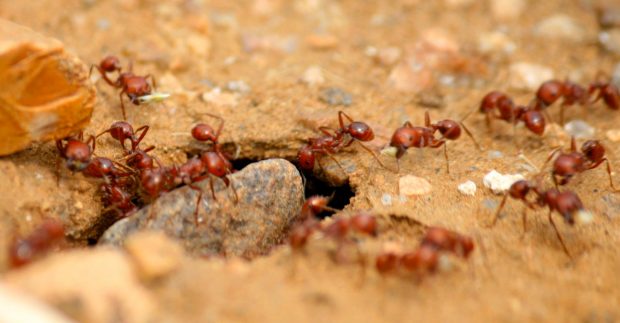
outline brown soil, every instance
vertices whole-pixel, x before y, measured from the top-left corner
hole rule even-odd
[[[580,74],[585,84],[599,71],[612,72],[614,59],[594,45],[598,29],[591,1],[530,1],[519,19],[499,20],[490,15],[487,2],[475,1],[462,7],[445,4],[458,1],[192,1],[99,1],[41,0],[0,2],[0,16],[30,27],[44,34],[58,38],[85,62],[94,63],[110,52],[133,62],[137,72],[155,74],[159,90],[174,94],[165,103],[142,106],[127,105],[128,118],[134,125],[151,125],[146,141],[156,146],[155,154],[167,163],[183,161],[190,144],[189,129],[206,111],[223,116],[227,120],[222,139],[230,151],[239,145],[241,158],[255,160],[277,156],[293,160],[297,150],[319,125],[335,123],[338,108],[318,100],[323,87],[338,87],[352,94],[353,103],[343,111],[372,125],[377,135],[372,147],[381,148],[404,119],[421,125],[425,108],[419,97],[443,98],[443,108],[429,110],[433,119],[460,118],[473,109],[486,92],[501,88],[525,102],[533,93],[508,89],[508,65],[521,61],[549,66],[559,79]],[[446,174],[442,150],[412,151],[401,160],[401,174],[416,174],[432,183],[432,193],[384,206],[381,200],[384,193],[395,195],[399,176],[378,166],[364,151],[353,149],[337,157],[356,166],[349,179],[355,195],[344,212],[370,208],[380,217],[381,233],[377,239],[363,239],[360,248],[372,258],[386,242],[395,242],[407,249],[414,248],[423,231],[412,219],[428,224],[444,226],[475,237],[477,249],[469,262],[418,283],[399,277],[381,278],[369,262],[365,276],[357,264],[337,264],[328,256],[332,246],[312,242],[307,254],[292,258],[288,247],[277,248],[268,256],[249,262],[193,259],[167,281],[147,287],[157,301],[160,321],[275,321],[290,322],[341,321],[508,321],[609,322],[620,320],[620,253],[616,250],[620,240],[620,196],[610,192],[604,167],[580,175],[568,185],[595,215],[595,223],[582,227],[558,226],[575,258],[572,263],[563,252],[543,210],[531,214],[529,231],[521,238],[520,204],[509,200],[504,217],[493,230],[486,227],[495,210],[484,205],[500,199],[482,186],[482,176],[492,169],[510,173],[523,172],[523,162],[516,156],[511,127],[496,121],[493,134],[486,131],[483,118],[475,113],[466,122],[485,149],[502,151],[504,158],[490,159],[487,151],[478,152],[466,136],[449,145],[451,175]],[[86,226],[102,209],[95,185],[65,170],[58,188],[55,179],[56,152],[53,143],[44,143],[0,160],[0,268],[6,268],[5,247],[11,235],[29,232],[42,216],[57,216],[69,225],[69,235],[77,248],[101,232]],[[428,84],[419,94],[396,91],[388,80],[392,68],[381,65],[366,54],[367,47],[399,47],[407,59],[413,46],[431,30],[440,30],[454,40],[459,65],[450,58],[437,65],[439,74],[455,74],[459,85]],[[559,39],[540,39],[532,36],[532,26],[559,11],[568,15],[586,30],[588,40],[577,44]],[[99,81],[97,105],[87,133],[97,133],[121,117],[117,92]],[[541,165],[553,145],[568,144],[567,135],[549,132],[541,139],[517,128],[518,141],[534,164]],[[599,104],[587,112],[582,107],[568,108],[567,119],[582,118],[597,129],[596,138],[605,139],[605,131],[617,128],[618,113]],[[482,55],[475,50],[479,34],[503,28],[516,45],[515,53]],[[240,79],[252,88],[247,94],[223,93],[238,97],[233,105],[203,102],[202,94]],[[311,65],[321,66],[326,83],[310,86],[298,81]],[[314,33],[336,36],[337,44],[320,50],[306,38]],[[478,184],[475,197],[462,196],[455,187],[469,178]],[[263,37],[263,47],[249,52],[243,49],[243,37]],[[96,151],[101,155],[119,155],[117,146],[102,139]],[[620,168],[618,144],[606,141],[613,167]],[[389,157],[381,157],[390,167],[396,166]],[[558,107],[552,107],[551,115],[556,117]]]

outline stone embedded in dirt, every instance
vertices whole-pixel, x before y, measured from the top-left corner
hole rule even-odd
[[[570,135],[578,139],[589,139],[594,137],[595,133],[595,129],[583,120],[572,120],[564,125],[564,131]]]
[[[492,170],[484,176],[483,181],[484,186],[490,189],[495,194],[502,194],[507,191],[514,182],[524,179],[523,175],[519,174],[502,174],[496,171],[497,170]]]
[[[522,15],[526,7],[526,0],[490,0],[491,10],[493,17],[499,20],[508,20],[515,19]]]
[[[400,194],[406,196],[417,195],[421,195],[426,194],[430,192],[432,188],[431,184],[425,179],[423,178],[411,175],[406,175],[399,178],[399,186]]]
[[[476,184],[473,181],[469,180],[465,182],[460,184],[459,184],[457,188],[460,193],[464,195],[473,196],[475,195],[477,188]]]
[[[335,106],[341,105],[344,106],[348,106],[352,104],[352,95],[345,91],[339,88],[334,87],[330,87],[322,90],[319,96],[320,100],[330,105]]]
[[[319,66],[314,65],[309,67],[305,70],[301,79],[302,82],[312,86],[313,85],[319,85],[324,83],[325,81],[322,70],[320,66]]]
[[[323,50],[332,49],[338,46],[340,40],[336,36],[328,34],[313,34],[306,37],[306,42],[310,47],[314,49]]]
[[[151,315],[155,309],[155,304],[148,292],[139,282],[129,258],[120,251],[109,248],[97,248],[86,250],[77,250],[56,254],[18,270],[9,272],[6,276],[5,282],[10,286],[34,296],[55,307],[77,321],[99,323],[118,322],[120,316],[123,322],[146,322],[152,319]]]
[[[525,62],[518,62],[510,65],[509,68],[510,77],[509,84],[512,88],[523,90],[533,91],[537,90],[540,84],[553,78],[554,74],[552,69],[542,65]]]
[[[120,245],[135,231],[146,229],[163,231],[169,236],[179,240],[185,249],[192,254],[197,256],[225,254],[252,257],[266,253],[275,245],[281,242],[286,234],[286,230],[299,213],[304,197],[304,190],[301,177],[295,166],[283,159],[271,159],[251,164],[230,177],[240,199],[236,204],[232,189],[226,187],[221,179],[214,179],[217,201],[213,200],[207,180],[194,184],[204,190],[199,209],[199,225],[194,224],[194,213],[198,193],[189,187],[185,186],[163,195],[151,204],[130,217],[117,222],[104,233],[100,240],[100,244],[111,244]]]
[[[180,267],[183,256],[183,248],[176,242],[166,236],[163,232],[157,231],[141,231],[129,237],[125,242],[124,246],[133,261],[138,273],[142,279],[148,281],[164,277],[172,273]]]
[[[398,91],[403,92],[415,93],[432,88],[436,82],[430,69],[418,65],[412,66],[407,62],[401,62],[393,67],[388,78],[388,84]]]
[[[606,136],[610,141],[615,142],[620,142],[620,129],[612,129],[607,131],[606,132]]]
[[[74,322],[50,306],[36,299],[31,296],[17,290],[9,287],[4,284],[0,284],[0,322],[24,322],[47,323],[70,323]]]
[[[486,53],[486,54],[495,52],[500,53],[511,54],[516,50],[517,46],[505,33],[497,31],[486,33],[481,34],[478,38],[478,50],[482,53]]]
[[[620,28],[615,28],[599,33],[598,39],[603,48],[607,51],[616,55],[616,56],[620,56]]]
[[[577,23],[573,18],[564,14],[557,14],[543,20],[534,26],[533,34],[539,37],[549,39],[555,39],[576,42],[580,42],[586,39],[586,31],[580,26]]]

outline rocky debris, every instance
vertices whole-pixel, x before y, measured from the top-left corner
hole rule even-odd
[[[514,182],[524,179],[523,175],[519,174],[502,174],[496,171],[497,170],[492,170],[484,176],[483,181],[484,186],[490,189],[495,194],[502,194],[507,191]]]
[[[88,79],[88,67],[75,56],[67,52],[60,41],[39,34],[30,29],[0,18],[0,100],[0,155],[6,155],[24,149],[32,142],[64,138],[81,130],[89,123],[95,103],[96,93],[94,86]],[[54,86],[40,86],[44,84]]]
[[[306,37],[306,43],[313,49],[321,50],[325,50],[332,49],[338,46],[340,40],[336,36],[329,34],[313,34]]]
[[[488,54],[489,53],[500,53],[511,54],[516,50],[517,46],[504,32],[495,31],[481,34],[478,38],[478,50],[482,53]]]
[[[169,275],[180,267],[183,257],[183,248],[176,242],[166,236],[163,232],[155,231],[141,231],[129,237],[126,241],[124,247],[134,262],[137,272],[143,280],[148,281],[158,279]]]
[[[301,79],[302,82],[311,86],[323,84],[325,81],[322,70],[319,66],[314,65],[309,67],[305,70]]]
[[[244,94],[251,92],[251,88],[245,81],[241,80],[233,80],[235,81],[230,81],[226,83],[226,89],[229,91]]]
[[[580,42],[586,40],[586,34],[584,29],[580,26],[577,23],[574,19],[569,16],[562,14],[557,14],[543,20],[534,26],[533,34],[536,36],[547,39],[553,39],[576,42]]]
[[[403,92],[417,93],[421,91],[431,89],[436,82],[430,69],[417,65],[412,65],[407,62],[401,62],[392,69],[388,78],[388,84],[398,91]]]
[[[427,180],[423,178],[411,175],[406,175],[399,178],[399,186],[400,194],[405,196],[420,195],[426,194],[430,192],[432,188],[431,184]]]
[[[578,139],[589,139],[594,137],[595,133],[595,129],[583,120],[572,120],[564,125],[564,131],[570,135]]]
[[[490,0],[491,11],[494,18],[501,21],[505,20],[509,20],[518,18],[522,14],[526,7],[526,0]]]
[[[615,142],[620,142],[620,129],[612,129],[607,131],[606,132],[606,136],[610,141]]]
[[[389,47],[383,48],[378,50],[375,55],[372,55],[377,63],[384,66],[391,66],[397,63],[400,59],[402,55],[401,49],[397,47]]]
[[[145,288],[141,286],[131,264],[129,258],[120,251],[109,248],[99,248],[87,250],[77,250],[57,254],[19,270],[10,272],[6,277],[6,284],[28,293],[52,305],[70,317],[81,322],[105,323],[112,322],[148,322],[155,308],[153,300]]]
[[[518,62],[510,65],[509,68],[510,78],[509,83],[511,87],[521,90],[536,91],[543,82],[553,79],[554,73],[550,68],[540,65],[527,62]]]
[[[0,284],[0,322],[18,322],[41,323],[70,323],[74,321],[65,316],[53,308],[13,288],[8,287],[4,284]]]
[[[238,103],[238,99],[236,93],[223,92],[218,86],[210,91],[203,93],[201,97],[204,102],[216,105],[222,107],[236,107]]]
[[[300,174],[292,164],[283,159],[271,159],[251,164],[230,177],[239,199],[236,203],[233,191],[225,186],[221,179],[213,179],[217,201],[213,200],[209,187],[209,179],[195,184],[203,191],[202,199],[199,205],[198,225],[195,224],[194,212],[197,198],[199,193],[186,186],[163,195],[150,205],[144,208],[132,216],[116,223],[106,231],[100,240],[101,244],[122,244],[128,236],[139,230],[148,229],[164,231],[168,236],[178,239],[187,251],[198,256],[223,254],[244,256],[249,258],[266,253],[284,238],[286,229],[299,213],[303,201],[304,191]]]
[[[618,56],[620,56],[620,28],[616,28],[601,32],[598,36],[599,42],[605,50]]]
[[[457,188],[460,193],[464,195],[473,196],[475,195],[477,188],[476,184],[473,181],[469,180],[465,182],[460,184],[459,184]]]
[[[339,88],[333,87],[322,89],[319,98],[320,100],[330,105],[335,106],[340,106],[338,105],[346,106],[350,106],[352,103],[352,95],[345,91]]]

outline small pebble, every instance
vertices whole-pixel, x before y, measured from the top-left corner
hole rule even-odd
[[[148,281],[164,277],[172,273],[180,267],[183,256],[183,251],[182,247],[163,233],[159,231],[141,231],[129,237],[123,246],[133,260],[139,274],[144,280]]]
[[[589,125],[589,124],[582,120],[572,120],[564,125],[564,131],[570,135],[578,139],[587,139],[592,138],[595,134],[595,129]]]
[[[563,14],[557,14],[547,18],[535,25],[533,33],[539,37],[549,39],[555,39],[576,42],[582,42],[586,37],[585,30],[580,26],[577,23],[573,18]]]
[[[238,103],[237,96],[232,93],[222,92],[220,88],[217,87],[212,90],[208,92],[203,93],[201,97],[204,102],[213,104],[217,106],[222,106],[235,107]]]
[[[598,37],[599,41],[603,48],[609,52],[614,54],[620,56],[620,28],[615,28],[610,30],[601,32]]]
[[[306,38],[306,42],[312,49],[325,50],[335,48],[339,44],[339,40],[336,36],[328,34],[314,34],[310,35]]]
[[[458,188],[459,192],[465,195],[472,196],[474,196],[476,192],[477,187],[475,183],[473,181],[469,180],[465,182],[460,184],[459,184],[457,188]]]
[[[606,132],[606,136],[610,141],[615,142],[620,142],[620,129],[611,129]]]
[[[388,84],[398,91],[402,92],[417,93],[432,88],[435,82],[431,69],[416,65],[412,65],[406,62],[402,62],[393,67],[388,78]]]
[[[553,70],[545,66],[526,62],[518,62],[510,65],[509,70],[510,76],[509,85],[516,89],[534,91],[544,82],[553,78],[554,75]]]
[[[398,61],[401,57],[401,52],[400,48],[396,47],[390,47],[379,50],[376,56],[375,57],[375,61],[380,64],[384,66],[391,66],[398,62]]]
[[[497,170],[493,170],[484,176],[483,181],[484,186],[490,189],[495,194],[501,194],[508,190],[513,183],[519,180],[524,179],[523,175],[519,174],[502,174],[496,171]]]
[[[391,206],[392,204],[392,196],[390,194],[386,193],[384,193],[381,198],[381,201],[382,205],[387,206]]]
[[[502,53],[510,54],[514,52],[517,47],[515,43],[504,33],[495,31],[495,32],[486,33],[482,34],[478,37],[478,50],[483,53],[504,52]]]
[[[302,82],[307,84],[310,85],[319,85],[324,83],[325,81],[322,70],[319,66],[314,65],[309,67],[305,70],[301,79]]]
[[[399,184],[400,194],[407,196],[416,195],[421,195],[426,194],[430,192],[432,187],[430,183],[426,179],[418,177],[411,175],[402,176],[399,180]]]
[[[333,87],[329,87],[322,90],[319,96],[320,100],[330,105],[335,106],[339,105],[348,106],[352,104],[352,95],[342,89]]]
[[[495,150],[492,150],[488,151],[487,155],[489,159],[496,159],[501,158],[503,157],[503,153],[500,151]]]
[[[526,7],[526,4],[525,0],[490,0],[491,10],[493,17],[499,20],[508,20],[518,18],[522,14]]]
[[[237,80],[235,81],[229,81],[226,85],[226,89],[232,92],[245,93],[247,93],[251,91],[251,87],[245,82],[242,80]]]

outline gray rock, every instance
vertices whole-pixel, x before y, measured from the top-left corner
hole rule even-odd
[[[266,253],[285,238],[285,231],[299,213],[304,197],[304,191],[300,174],[292,164],[283,159],[272,159],[251,164],[230,177],[240,200],[236,203],[231,189],[226,187],[220,179],[214,179],[217,201],[213,200],[209,187],[209,180],[196,183],[204,192],[199,209],[199,224],[195,226],[194,213],[198,193],[189,187],[185,186],[163,195],[154,202],[130,217],[117,222],[104,233],[99,243],[119,245],[133,232],[144,229],[162,230],[168,235],[179,240],[189,253],[199,256],[219,254],[244,256],[249,258]]]
[[[331,87],[330,88],[326,88],[322,90],[319,97],[321,101],[333,106],[339,105],[348,106],[352,104],[352,95],[339,88]]]

